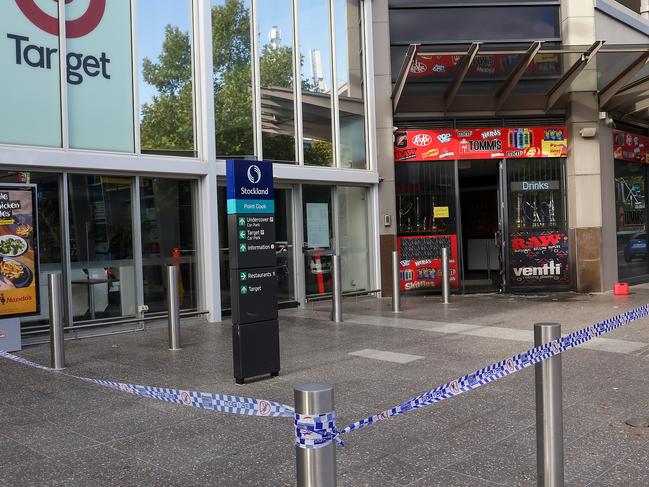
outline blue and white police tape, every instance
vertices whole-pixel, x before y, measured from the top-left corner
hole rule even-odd
[[[139,396],[196,408],[240,415],[268,417],[294,417],[294,411],[292,407],[277,402],[246,397],[158,387],[124,383],[97,379],[78,376],[40,365],[23,358],[4,351],[0,351],[0,356],[18,363],[101,386]]]
[[[586,328],[580,329],[566,336],[483,368],[426,392],[394,407],[351,424],[340,431],[340,435],[361,429],[367,426],[416,409],[433,404],[469,391],[507,376],[538,363],[618,328],[628,323],[649,316],[649,305],[644,305],[625,313],[608,319]]]
[[[295,429],[295,443],[299,448],[314,449],[321,448],[330,444],[334,441],[341,446],[345,446],[339,437],[339,433],[336,427],[336,417],[335,412],[331,412],[316,416],[302,415],[295,413],[294,417]]]

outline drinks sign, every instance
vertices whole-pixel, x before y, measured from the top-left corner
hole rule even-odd
[[[551,157],[567,157],[568,153],[567,145],[566,126],[553,127],[507,128],[489,128],[446,130],[418,130],[396,131],[394,143],[394,162],[437,160],[461,160],[509,158],[513,159]]]
[[[1,185],[0,190],[0,318],[16,317],[39,313],[39,300],[38,287],[39,269],[36,194],[36,187],[32,185]]]

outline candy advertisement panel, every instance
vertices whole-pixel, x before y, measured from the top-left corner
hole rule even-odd
[[[551,286],[570,284],[569,267],[569,239],[566,233],[558,231],[526,231],[510,233],[510,278],[512,287]]]
[[[649,164],[649,137],[616,130],[614,130],[614,159]]]
[[[398,248],[401,259],[400,264],[400,291],[441,288],[442,284],[442,247],[450,248],[449,261],[450,284],[454,289],[459,287],[457,235],[442,235],[435,236],[398,237]]]
[[[36,197],[36,187],[31,185],[1,185],[0,190],[0,318],[6,318],[39,313],[38,277],[39,273],[37,220]]]
[[[395,162],[447,160],[461,160],[507,158],[514,159],[552,157],[568,157],[567,129],[564,125],[555,127],[503,128],[480,128],[437,130],[397,130],[394,137],[394,154]]]
[[[454,73],[458,65],[465,56],[457,55],[424,55],[418,54],[413,61],[408,76],[410,78],[450,78]],[[467,73],[467,78],[486,79],[496,77],[505,77],[515,68],[520,60],[521,55],[517,54],[505,54],[482,55],[478,54],[475,58]],[[560,54],[541,53],[536,55],[526,71],[524,76],[535,77],[555,77],[562,75],[562,66]]]

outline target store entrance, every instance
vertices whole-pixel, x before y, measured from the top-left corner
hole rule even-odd
[[[549,127],[443,130],[398,130],[395,134],[395,168],[398,221],[397,247],[400,253],[400,285],[403,292],[441,289],[441,248],[448,247],[450,257],[449,268],[451,288],[459,292],[516,292],[530,290],[565,290],[570,288],[569,243],[566,213],[566,190],[565,159],[567,152],[566,128],[562,126]]]

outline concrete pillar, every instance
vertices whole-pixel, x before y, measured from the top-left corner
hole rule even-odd
[[[612,135],[609,128],[599,120],[599,108],[597,94],[597,64],[592,61],[571,86],[570,102],[567,116],[568,134],[571,146],[567,164],[567,175],[569,229],[571,245],[571,265],[575,287],[579,292],[598,292],[607,289],[614,271],[616,277],[616,267],[612,272],[611,250],[610,231],[615,232],[615,220],[611,213],[611,199],[614,207],[612,172]],[[593,3],[580,0],[564,0],[562,4],[562,33],[564,45],[591,45],[596,39],[595,9]],[[597,128],[597,136],[586,139],[580,135],[581,128]]]
[[[640,13],[642,17],[649,20],[649,0],[641,0],[640,5]]]
[[[395,188],[395,178],[393,154],[393,116],[391,100],[392,85],[391,74],[388,0],[373,0],[372,5],[373,21],[373,30],[374,70],[375,74],[374,81],[376,106],[377,148],[378,169],[381,180],[379,187],[380,250],[381,274],[381,281],[384,296],[392,296],[391,263],[391,253],[396,247],[396,233],[397,227]],[[386,227],[384,223],[386,214],[390,216],[392,224]]]

